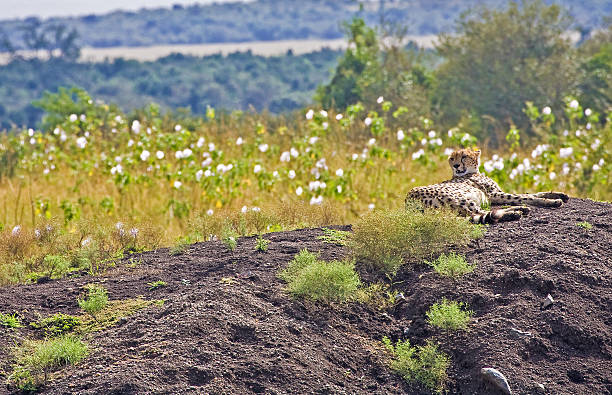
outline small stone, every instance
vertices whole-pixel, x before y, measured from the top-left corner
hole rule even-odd
[[[516,328],[511,328],[510,331],[512,334],[518,337],[531,337],[533,336],[531,332],[526,331],[522,331]]]
[[[503,393],[507,395],[513,395],[507,380],[503,374],[497,370],[493,368],[481,368],[481,374],[485,380],[489,381],[492,384],[497,388]]]
[[[542,301],[541,310],[543,310],[549,308],[554,302],[554,300],[550,294],[549,293],[543,302]]]
[[[121,326],[127,323],[128,322],[127,318],[123,317],[121,318],[117,321],[117,325],[120,326]]]
[[[536,393],[541,394],[545,394],[546,392],[545,386],[544,385],[540,383],[536,383],[535,387],[534,388]]]

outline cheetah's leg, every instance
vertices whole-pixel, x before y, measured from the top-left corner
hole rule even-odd
[[[548,192],[540,192],[532,194],[529,195],[533,196],[548,199],[560,199],[564,202],[566,202],[569,200],[569,196],[567,194],[560,192],[555,192],[552,191]]]
[[[527,207],[519,206],[517,207],[512,207],[503,209],[497,208],[487,211],[480,210],[476,213],[472,213],[471,218],[471,222],[479,224],[492,224],[500,222],[505,222],[518,220],[524,215],[528,214],[531,210]]]
[[[563,204],[563,200],[560,198],[553,198],[555,199],[540,197],[536,194],[532,195],[528,194],[513,194],[501,192],[493,192],[488,195],[491,205],[510,205],[514,206],[521,205],[529,205],[541,207],[558,207]],[[558,196],[556,195],[541,195],[544,196]]]

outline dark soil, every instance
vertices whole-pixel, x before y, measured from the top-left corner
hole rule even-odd
[[[321,229],[309,229],[265,235],[271,241],[268,252],[254,251],[255,237],[239,239],[237,251],[231,252],[219,241],[193,244],[184,255],[171,256],[166,249],[140,254],[142,261],[137,267],[120,266],[99,277],[84,277],[0,288],[0,312],[19,312],[25,323],[53,313],[80,314],[77,299],[84,285],[96,281],[108,289],[111,300],[142,296],[147,299],[165,299],[165,305],[140,311],[108,329],[85,336],[93,351],[86,360],[57,374],[41,392],[48,394],[209,394],[287,393],[338,394],[427,394],[420,386],[409,385],[387,368],[387,357],[380,345],[381,336],[406,339],[417,345],[434,336],[451,358],[449,392],[453,394],[496,394],[480,376],[481,367],[495,367],[507,377],[514,394],[536,394],[541,383],[548,394],[612,394],[612,204],[573,199],[559,209],[536,209],[522,220],[491,226],[483,239],[460,251],[479,266],[456,284],[421,264],[411,271],[408,264],[394,279],[394,289],[406,297],[386,311],[356,303],[328,306],[291,299],[283,290],[284,283],[276,277],[277,270],[284,267],[301,248],[321,252],[323,259],[339,259],[345,255],[344,248],[317,240]],[[475,313],[467,331],[445,334],[425,323],[425,310],[443,297],[466,302]],[[18,337],[38,335],[33,329],[23,328],[17,331],[0,328],[0,370],[10,371],[10,348]],[[148,282],[166,280],[167,287],[149,291]],[[555,299],[551,307],[540,309],[548,293]],[[587,220],[593,227],[589,231],[575,224]],[[376,277],[359,269],[366,283]],[[0,392],[12,392],[14,388],[2,385]]]

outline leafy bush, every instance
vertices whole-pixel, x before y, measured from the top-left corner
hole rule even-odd
[[[30,323],[30,326],[36,329],[42,329],[46,337],[51,337],[63,335],[74,330],[80,323],[80,319],[77,317],[60,313],[57,313],[52,316],[42,319],[37,322]]]
[[[8,380],[21,389],[27,391],[31,391],[35,390],[42,384],[47,382],[49,373],[63,366],[75,364],[79,362],[86,357],[88,353],[88,346],[78,338],[70,335],[66,335],[40,341],[31,340],[27,340],[15,350],[16,358],[16,363],[13,370]]]
[[[448,301],[447,299],[443,298],[441,302],[433,304],[430,309],[426,312],[427,322],[431,325],[447,330],[451,330],[466,329],[473,312],[469,310],[464,310],[467,308],[467,304],[454,301]]]
[[[441,254],[436,260],[429,262],[425,262],[429,265],[432,266],[437,273],[443,276],[451,277],[454,280],[461,276],[472,272],[475,268],[476,264],[469,264],[466,260],[464,256],[453,253],[448,254]]]
[[[287,291],[297,297],[303,297],[312,301],[335,302],[339,302],[346,301],[353,297],[360,284],[359,276],[354,269],[354,262],[350,261],[335,261],[327,262],[316,259],[316,256],[310,253],[306,250],[302,250],[289,264],[286,268],[279,273],[279,277],[288,282]]]
[[[149,285],[149,290],[152,290],[165,287],[168,284],[164,281],[162,280],[158,280],[156,281],[147,283],[148,287]]]
[[[87,287],[88,289],[87,299],[78,299],[79,308],[80,307],[95,318],[95,314],[105,308],[108,302],[108,297],[107,290],[100,286],[94,284],[91,284]]]
[[[412,203],[407,205],[407,209],[393,210],[378,210],[363,216],[353,227],[353,233],[349,245],[354,255],[359,259],[363,259],[370,267],[389,273],[393,273],[407,260],[419,260],[429,256],[452,245],[466,245],[471,239],[482,235],[482,228],[470,224],[468,219],[460,217],[453,211],[441,209],[423,209],[419,203]]]
[[[321,240],[326,243],[336,244],[337,245],[344,246],[348,245],[348,241],[352,232],[347,231],[343,231],[327,228],[323,228],[324,236],[317,236],[317,239]]]
[[[394,346],[389,338],[384,337],[382,341],[386,348],[394,357],[390,364],[391,369],[395,371],[403,377],[407,382],[419,382],[431,390],[442,393],[447,381],[447,370],[450,365],[450,358],[438,349],[437,345],[430,341],[423,346],[412,347],[407,339],[404,341],[398,340]]]
[[[256,251],[263,252],[267,251],[270,240],[265,239],[261,236],[259,236],[256,240],[255,249]]]

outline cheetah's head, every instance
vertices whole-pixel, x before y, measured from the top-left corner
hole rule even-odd
[[[477,149],[476,150],[466,149],[461,149],[453,152],[449,157],[449,163],[452,169],[453,173],[453,177],[457,177],[472,173],[478,173],[479,171],[480,159],[481,151]]]

